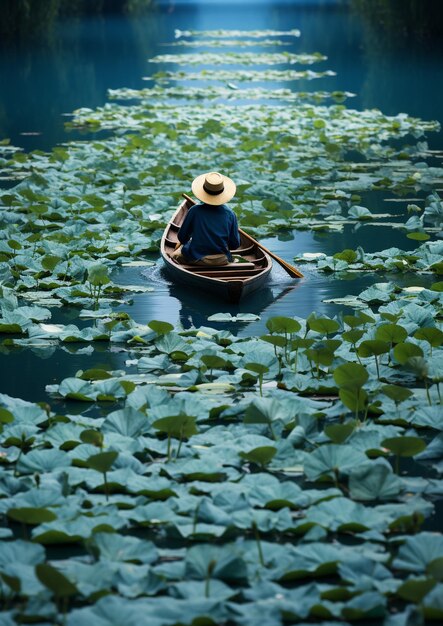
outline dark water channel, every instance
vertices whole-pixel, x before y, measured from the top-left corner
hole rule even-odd
[[[293,88],[301,90],[345,90],[358,94],[347,105],[360,109],[377,107],[387,114],[403,113],[443,122],[443,47],[437,44],[428,46],[418,42],[396,42],[394,36],[381,31],[376,35],[360,14],[353,12],[347,2],[318,0],[285,2],[230,2],[221,4],[203,0],[199,2],[164,2],[151,12],[140,17],[116,15],[67,19],[58,23],[50,41],[7,46],[0,49],[0,134],[26,150],[47,149],[80,135],[64,131],[65,114],[79,107],[93,107],[105,104],[107,88],[141,88],[147,85],[141,80],[148,72],[147,58],[170,51],[163,43],[174,40],[174,29],[301,29],[302,35],[292,48],[296,52],[320,52],[328,56],[327,67],[337,72],[337,76],[310,82],[293,83]],[[123,306],[137,322],[160,319],[189,326],[209,325],[207,317],[220,311],[257,313],[262,320],[245,325],[232,324],[229,329],[242,335],[262,333],[266,318],[273,315],[306,316],[313,311],[334,315],[339,309],[323,300],[357,293],[374,282],[394,279],[401,285],[401,278],[370,275],[342,281],[306,268],[304,280],[294,282],[276,265],[268,286],[236,308],[170,284],[163,274],[161,261],[153,254],[154,268],[117,270],[112,278],[118,283],[150,285],[155,291],[133,296],[131,304]],[[71,354],[59,349],[0,354],[2,377],[1,392],[33,401],[46,400],[44,385],[75,374],[77,370],[109,362],[109,353],[97,350],[88,357],[81,353]],[[305,252],[333,253],[344,248],[361,246],[368,252],[394,246],[409,250],[416,245],[398,230],[363,225],[357,230],[347,226],[342,233],[321,235],[306,231],[262,240],[265,245],[290,262],[295,255]],[[375,212],[404,211],[405,203],[386,203],[387,195],[376,192],[363,198],[361,202]],[[53,322],[75,322],[75,313],[54,309]],[[430,148],[443,149],[442,133],[429,137]],[[112,357],[114,367],[121,366],[128,354],[115,352]]]

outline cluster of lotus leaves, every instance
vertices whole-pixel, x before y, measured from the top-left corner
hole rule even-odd
[[[70,141],[47,152],[26,153],[3,142],[0,148],[0,176],[9,182],[0,192],[0,329],[3,355],[31,351],[45,359],[60,351],[83,355],[85,368],[46,387],[46,402],[34,403],[0,393],[0,583],[4,624],[24,623],[115,626],[148,623],[153,626],[234,624],[278,626],[287,623],[345,626],[354,623],[405,626],[443,620],[443,535],[432,528],[436,504],[443,496],[443,427],[440,384],[442,368],[441,293],[441,201],[437,190],[443,169],[431,164],[423,133],[437,129],[437,123],[345,107],[348,92],[270,90],[268,80],[303,81],[331,75],[321,53],[293,54],[284,50],[299,31],[179,31],[171,53],[150,60],[160,65],[156,83],[142,90],[115,90],[110,96],[126,103],[76,111],[68,127],[96,133],[92,139]],[[372,254],[346,248],[331,257],[310,255],[299,258],[329,272],[407,272],[418,284],[404,288],[393,282],[376,282],[358,295],[342,299],[347,308],[334,318],[314,313],[307,318],[272,317],[261,336],[238,337],[223,325],[257,319],[254,314],[215,314],[209,325],[185,331],[161,320],[138,323],[119,307],[134,292],[149,288],[114,283],[112,270],[148,266],[146,255],[157,252],[160,236],[179,199],[212,153],[218,154],[219,168],[238,181],[235,209],[242,225],[258,237],[304,229],[331,232],[372,223],[400,229],[418,244],[413,252],[391,249]],[[363,207],[362,194],[370,190],[397,196],[418,195],[424,203],[411,205],[405,222]],[[88,357],[98,351],[109,355],[109,367],[88,367]],[[180,85],[180,81],[214,79],[208,87]],[[197,52],[200,44],[224,50],[215,56]],[[212,73],[193,67],[207,64],[227,66]],[[171,62],[192,68],[171,73],[166,66]],[[292,68],[316,62],[319,71]],[[62,310],[71,311],[71,324],[62,323]],[[263,53],[251,55],[248,49],[262,44]],[[255,63],[280,69],[248,69]],[[425,285],[418,283],[421,274],[429,274]]]

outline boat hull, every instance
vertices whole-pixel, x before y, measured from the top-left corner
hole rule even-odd
[[[180,265],[171,257],[178,239],[177,234],[181,224],[189,208],[189,204],[186,199],[179,207],[166,228],[161,241],[161,253],[167,272],[173,281],[214,295],[228,302],[236,303],[264,285],[272,268],[272,259],[256,245],[252,245],[247,239],[240,235],[241,245],[239,249],[231,252],[242,256],[245,263],[231,264],[227,266],[219,267]]]

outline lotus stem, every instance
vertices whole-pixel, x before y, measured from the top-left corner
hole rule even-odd
[[[206,577],[205,584],[205,597],[208,598],[210,597],[210,577],[209,572]]]
[[[429,405],[431,406],[432,404],[432,402],[429,390],[429,385],[428,385],[426,380],[424,381],[426,392],[426,393]]]
[[[180,432],[179,444],[177,450],[175,457],[175,459],[178,459],[180,452],[183,440],[183,433],[184,425],[183,425]]]
[[[252,529],[253,528],[257,546],[259,558],[259,561],[262,567],[266,567],[266,563],[265,563],[262,549],[260,536],[258,528],[256,522],[254,521],[252,525]]]
[[[295,352],[294,366],[294,370],[296,374],[297,373],[298,367],[298,347]]]
[[[106,501],[110,500],[109,499],[109,494],[107,478],[107,474],[108,473],[104,472],[104,483],[105,491]]]
[[[202,500],[200,500],[195,509],[193,520],[193,534],[197,533],[196,532],[198,520],[198,514],[199,510]]]
[[[205,585],[205,597],[210,597],[210,582],[212,573],[216,565],[216,561],[212,560],[208,565],[206,578]]]
[[[368,401],[365,408],[365,412],[363,422],[366,422],[368,415],[369,406],[369,402]]]
[[[168,438],[167,455],[167,460],[170,461],[171,457],[171,436],[169,433]]]
[[[334,483],[336,488],[338,489],[340,488],[339,479],[339,471],[337,467],[335,467],[334,470]]]
[[[66,624],[68,609],[69,603],[69,599],[70,598],[67,597],[63,598],[63,610],[63,626],[67,625]]]
[[[376,365],[377,377],[379,381],[380,379],[380,373],[378,360],[376,355],[374,355]]]
[[[272,424],[272,420],[271,422],[270,420],[268,424],[269,426],[270,433],[273,439],[276,440],[275,432],[274,432]]]

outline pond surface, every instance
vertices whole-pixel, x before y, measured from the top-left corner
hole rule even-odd
[[[282,625],[286,620],[348,624],[407,624],[417,616],[442,618],[443,479],[441,407],[442,333],[442,240],[443,139],[437,125],[420,120],[443,120],[442,45],[397,39],[395,31],[378,31],[344,0],[187,2],[170,0],[139,17],[113,15],[62,20],[44,43],[3,47],[0,57],[0,81],[7,86],[0,99],[0,131],[25,153],[0,143],[0,231],[0,465],[0,588],[8,624],[25,622],[82,624],[151,623],[155,626],[212,619],[213,623]],[[208,168],[224,171],[238,182],[236,210],[242,226],[280,256],[303,269],[304,278],[292,281],[277,263],[267,285],[235,307],[169,281],[158,253],[158,240],[182,192],[188,192],[192,178]],[[214,313],[237,315],[236,322],[213,321]],[[69,602],[68,619],[53,618]],[[305,253],[315,253],[313,263],[302,262]],[[220,76],[216,87],[204,71]],[[176,29],[188,33],[174,41]]]
[[[64,129],[65,115],[78,107],[96,107],[106,103],[108,88],[143,88],[147,83],[141,80],[150,70],[146,59],[158,54],[178,51],[163,44],[173,41],[175,29],[230,29],[245,25],[249,29],[300,29],[302,35],[286,50],[296,52],[320,52],[328,57],[327,66],[338,74],[317,80],[289,83],[295,91],[340,90],[356,93],[347,105],[359,109],[378,108],[388,115],[403,112],[426,119],[443,121],[443,48],[419,43],[400,45],[382,31],[376,39],[361,16],[353,11],[346,2],[320,1],[282,3],[272,2],[219,4],[211,2],[165,2],[143,17],[115,15],[69,19],[59,22],[50,42],[3,48],[0,58],[0,83],[9,87],[2,92],[0,110],[0,135],[10,137],[12,143],[27,150],[48,149],[69,139],[93,137]],[[390,278],[377,275],[359,275],[351,280],[340,280],[304,267],[305,279],[292,281],[276,263],[268,286],[237,307],[213,300],[171,284],[164,274],[161,260],[151,255],[157,266],[147,269],[121,269],[112,278],[119,283],[150,285],[155,291],[134,296],[131,304],[124,307],[137,322],[160,319],[186,327],[208,325],[207,318],[218,311],[255,313],[261,316],[261,321],[245,324],[217,325],[242,335],[263,333],[266,317],[278,315],[307,317],[312,311],[335,315],[340,309],[323,301],[357,293],[372,283]],[[330,255],[339,250],[360,245],[369,252],[393,246],[412,250],[416,244],[399,231],[362,224],[358,228],[346,225],[342,233],[324,234],[306,231],[264,239],[263,244],[288,261],[305,252],[322,252]],[[3,391],[35,400],[35,391],[43,399],[45,382],[76,373],[83,357],[63,354],[57,349],[53,355],[46,354],[44,381],[35,374],[40,357],[26,352],[13,356],[0,355],[3,372]],[[388,203],[386,192],[370,192],[361,202],[376,212],[404,213],[406,202]],[[28,380],[34,380],[23,395],[14,362],[29,373]],[[443,148],[442,133],[433,133],[429,138],[430,149]],[[66,314],[54,311],[52,320],[66,322]]]

